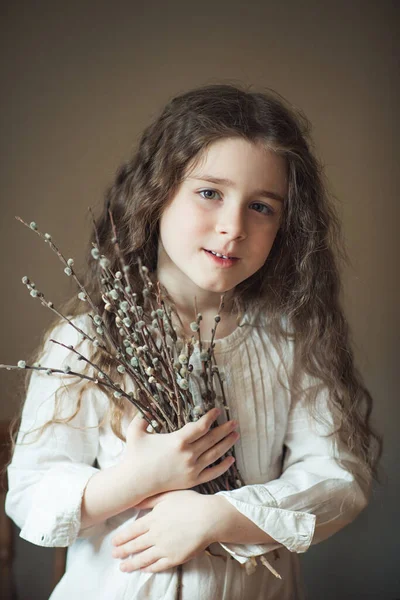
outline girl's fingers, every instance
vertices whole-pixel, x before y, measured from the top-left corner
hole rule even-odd
[[[204,469],[200,474],[195,485],[199,485],[215,479],[227,471],[229,468],[235,461],[235,460],[232,456],[227,457],[217,465]]]
[[[154,546],[127,559],[122,562],[120,567],[121,571],[127,572],[131,572],[138,569],[144,568],[149,566],[160,559],[159,551]]]
[[[235,443],[239,439],[240,435],[238,432],[233,432],[221,441],[210,449],[203,453],[199,458],[197,462],[200,469],[203,469],[207,467],[223,456]]]
[[[228,436],[239,424],[235,421],[229,421],[214,428],[201,438],[194,442],[192,447],[195,451],[199,457],[205,452],[210,449],[214,446],[219,442]]]
[[[115,558],[125,559],[126,558],[133,554],[144,551],[153,546],[153,544],[150,540],[148,534],[145,534],[131,541],[126,543],[122,546],[114,548],[111,555]]]
[[[114,536],[112,540],[112,545],[119,546],[128,542],[135,538],[144,534],[149,531],[149,527],[147,523],[146,516],[138,519],[124,527]]]
[[[206,434],[207,434],[213,422],[217,419],[220,414],[220,410],[216,408],[212,409],[204,415],[196,422],[187,423],[185,426],[174,434],[181,439],[184,443],[192,443],[204,436]]]

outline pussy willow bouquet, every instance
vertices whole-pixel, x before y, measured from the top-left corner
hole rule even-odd
[[[73,347],[53,338],[49,341],[65,348],[88,368],[80,373],[67,366],[42,365],[38,363],[30,364],[21,359],[17,365],[0,365],[0,368],[43,371],[50,376],[57,374],[91,381],[118,399],[124,398],[134,405],[147,421],[149,433],[170,433],[199,418],[218,404],[225,412],[225,419],[229,419],[224,387],[224,375],[220,372],[214,355],[215,337],[223,305],[223,294],[214,322],[209,345],[202,342],[201,331],[202,316],[195,305],[195,319],[189,326],[193,334],[189,339],[179,338],[172,321],[173,308],[168,301],[159,283],[152,283],[148,268],[139,261],[138,265],[143,287],[140,294],[131,287],[129,265],[125,264],[111,212],[110,219],[113,231],[113,244],[119,270],[112,271],[110,258],[101,254],[98,240],[91,250],[92,258],[98,261],[102,301],[101,307],[95,304],[74,269],[74,260],[63,255],[49,234],[40,232],[35,222],[27,223],[20,218],[16,218],[43,239],[62,262],[65,275],[72,278],[77,285],[79,300],[86,303],[89,327],[86,332],[73,319],[63,314],[45,296],[27,276],[21,278],[30,295],[72,327],[78,332],[80,341],[86,341],[92,350],[89,357],[80,352],[80,342]],[[214,493],[241,487],[243,483],[235,462],[218,478],[194,488],[201,493]],[[195,375],[200,382],[201,400],[195,399],[191,391],[191,379]],[[191,359],[197,346],[201,365],[200,373],[195,372]],[[127,376],[133,382],[134,391],[126,391],[123,382]],[[218,462],[228,455],[236,456],[233,446]],[[263,556],[260,560],[279,577]],[[247,570],[255,567],[255,559],[250,559]],[[102,356],[107,359],[102,361],[95,358]],[[112,373],[120,374],[117,379]],[[111,321],[116,327],[109,327]],[[138,297],[143,299],[140,305]]]

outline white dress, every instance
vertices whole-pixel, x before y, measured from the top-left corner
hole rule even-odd
[[[304,393],[295,395],[291,391],[292,344],[286,342],[278,353],[271,343],[265,326],[256,327],[243,325],[224,338],[216,340],[215,356],[226,381],[225,387],[231,418],[238,419],[241,436],[235,446],[238,468],[246,485],[239,489],[221,493],[242,513],[273,538],[277,543],[262,545],[212,544],[213,556],[203,553],[183,565],[181,600],[294,600],[304,598],[297,554],[331,535],[353,520],[367,504],[368,491],[360,486],[355,458],[333,437],[325,437],[331,428],[312,419],[303,405],[314,384],[308,376],[303,378]],[[81,499],[88,480],[99,469],[107,468],[119,461],[126,445],[112,433],[107,416],[108,398],[100,389],[90,386],[83,392],[80,410],[71,423],[51,425],[40,436],[30,435],[22,443],[22,433],[41,426],[53,416],[55,392],[60,386],[60,377],[34,372],[26,399],[17,447],[8,471],[9,489],[6,501],[6,512],[21,529],[21,538],[41,546],[69,546],[66,572],[51,596],[51,600],[70,600],[75,597],[90,600],[176,600],[177,570],[171,569],[161,573],[121,573],[118,560],[111,557],[111,541],[117,529],[149,512],[131,509],[83,531],[80,526]],[[48,344],[41,365],[55,368],[62,364],[71,364],[71,354],[59,346]],[[78,385],[60,389],[59,397],[62,414],[69,417],[76,404]],[[264,554],[283,579],[278,579],[260,563],[253,574],[248,575],[243,565],[249,558]],[[67,344],[77,344],[77,333],[68,324],[62,324],[53,333],[54,338]],[[327,408],[327,391],[322,388],[318,390],[318,407],[332,425],[333,419]],[[200,364],[197,350],[193,360],[195,369]],[[339,466],[335,458],[340,458],[343,466]]]

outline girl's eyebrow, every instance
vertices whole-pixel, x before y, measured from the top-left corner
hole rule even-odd
[[[194,177],[188,177],[188,179],[192,179],[210,182],[219,185],[223,185],[234,188],[236,187],[235,183],[231,180],[226,178],[220,178],[210,175],[206,174],[202,174]],[[273,191],[265,190],[260,189],[255,191],[255,195],[265,197],[279,201],[284,203],[284,198],[279,194]]]

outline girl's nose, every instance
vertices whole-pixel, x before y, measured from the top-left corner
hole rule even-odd
[[[232,239],[243,239],[247,236],[246,231],[245,219],[242,210],[237,209],[235,210],[229,209],[231,210],[221,210],[218,214],[216,229],[217,232],[228,236]]]

